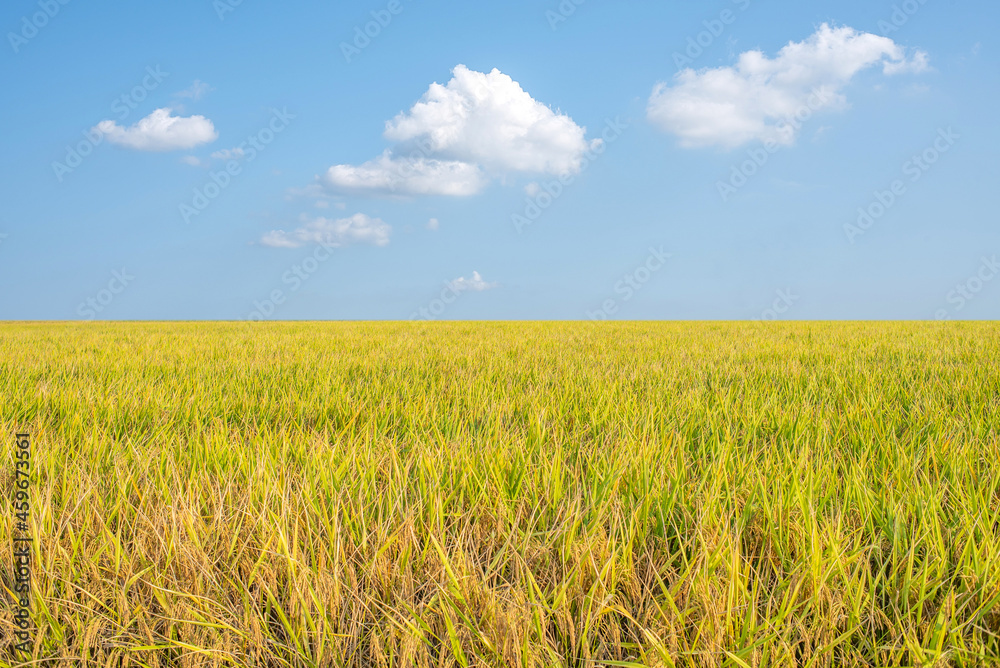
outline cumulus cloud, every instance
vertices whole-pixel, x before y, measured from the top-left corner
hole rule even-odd
[[[427,224],[427,229],[434,231],[438,230],[440,225],[438,218],[430,218]]]
[[[383,247],[388,244],[391,231],[391,227],[379,218],[372,218],[360,212],[350,217],[339,219],[332,219],[323,217],[311,218],[304,214],[300,215],[301,226],[289,233],[282,230],[274,230],[264,235],[261,240],[262,245],[278,248],[296,248],[309,244],[316,244],[332,247],[341,247],[357,243],[365,243]]]
[[[558,174],[579,172],[588,151],[597,147],[601,140],[587,141],[585,128],[577,125],[569,116],[555,111],[533,98],[512,78],[495,69],[488,73],[477,72],[458,64],[448,84],[433,83],[418,102],[386,123],[384,137],[395,144],[379,157],[357,166],[342,164],[331,167],[323,179],[330,188],[353,193],[468,196],[480,192],[492,177],[514,172]]]
[[[171,116],[171,108],[161,108],[155,110],[148,116],[126,128],[111,120],[103,120],[93,129],[103,134],[111,143],[135,150],[152,151],[165,151],[187,149],[214,141],[218,136],[213,124],[209,119],[199,115],[187,117]]]
[[[379,157],[357,166],[349,165],[334,165],[325,175],[324,182],[336,191],[347,194],[441,195],[453,196],[468,196],[480,192],[487,181],[478,165],[452,160],[429,159],[425,157],[405,158],[395,158],[387,151]]]
[[[842,90],[859,71],[880,65],[885,75],[925,71],[928,66],[928,55],[920,50],[911,53],[888,37],[859,32],[849,27],[835,28],[825,23],[805,41],[788,43],[773,59],[757,50],[741,53],[735,66],[696,71],[690,68],[678,73],[671,84],[659,83],[654,88],[647,107],[648,118],[656,126],[679,137],[684,147],[717,146],[732,148],[757,140],[784,145],[795,143],[799,125],[792,120],[826,108],[843,108],[847,106]]]
[[[447,283],[455,292],[468,291],[484,291],[498,287],[499,283],[489,283],[484,281],[478,271],[473,271],[471,278],[460,277]]]
[[[481,164],[491,171],[526,171],[556,174],[576,171],[589,147],[585,137],[585,129],[575,124],[570,117],[554,112],[547,106],[535,100],[508,76],[496,69],[487,74],[470,70],[462,64],[453,69],[453,77],[447,85],[432,84],[421,100],[409,110],[387,123],[385,138],[399,142],[425,142],[431,152],[448,158]]]

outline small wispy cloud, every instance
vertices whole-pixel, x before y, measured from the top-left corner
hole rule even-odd
[[[206,83],[196,79],[189,87],[174,94],[175,98],[187,98],[195,101],[199,100],[214,89]]]
[[[305,214],[300,215],[301,226],[290,232],[282,230],[274,230],[261,237],[261,244],[275,248],[296,248],[311,244],[336,247],[341,247],[357,243],[365,243],[381,247],[389,244],[391,227],[379,218],[372,218],[360,212],[350,217],[339,219],[332,219],[324,217],[311,218]]]
[[[499,283],[493,282],[486,282],[477,271],[473,271],[471,278],[460,277],[448,282],[448,285],[457,292],[464,291],[483,291],[499,287]]]
[[[241,148],[237,147],[232,149],[223,149],[212,153],[210,157],[219,160],[238,160],[245,156],[245,151]]]

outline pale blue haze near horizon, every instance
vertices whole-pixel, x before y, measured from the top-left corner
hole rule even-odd
[[[0,163],[0,319],[244,320],[254,314],[271,320],[588,319],[600,312],[613,319],[996,319],[1000,313],[1000,231],[996,199],[1000,57],[992,36],[1000,26],[1000,4],[985,1],[925,0],[614,2],[558,2],[457,3],[380,0],[347,3],[186,0],[144,3],[10,0],[1,8],[4,148]],[[838,64],[862,49],[835,51],[835,65],[783,47],[824,35],[846,35],[887,37],[898,52],[873,56],[844,76]],[[494,68],[524,89],[518,106],[475,106],[455,83],[443,107],[418,106],[433,83],[484,82],[495,101],[512,90]],[[828,84],[838,99],[807,111],[795,132],[775,131],[776,109]],[[413,176],[394,173],[400,163],[376,160],[388,149],[404,155],[419,134],[439,142]],[[770,83],[736,74],[741,54],[757,50],[776,65]],[[162,135],[139,122],[166,108],[183,122]],[[254,156],[225,154],[270,126],[273,134]],[[78,162],[66,154],[104,121],[102,140]],[[226,183],[201,211],[193,202],[213,176]],[[702,46],[680,79],[675,58],[701,37]],[[544,119],[507,144],[505,132],[528,116]],[[378,34],[344,52],[366,25],[379,18]],[[546,205],[528,225],[518,225],[529,201]],[[859,207],[885,213],[859,229]],[[568,184],[550,202],[545,193],[562,175]],[[714,117],[727,94],[738,113]],[[734,166],[752,174],[728,190]],[[386,188],[364,181],[398,177]],[[239,173],[220,177],[230,163]]]

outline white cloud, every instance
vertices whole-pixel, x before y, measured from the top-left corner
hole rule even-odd
[[[498,287],[499,283],[489,283],[483,280],[479,272],[473,270],[471,278],[460,277],[447,283],[455,292],[466,291],[484,291]]]
[[[480,192],[491,177],[517,172],[556,174],[575,173],[580,170],[587,152],[597,147],[601,140],[586,141],[585,130],[570,118],[533,99],[517,82],[496,69],[487,74],[459,65],[454,68],[452,78],[445,86],[434,82],[416,105],[386,123],[385,138],[396,143],[379,157],[360,165],[335,165],[326,173],[325,183],[339,191],[376,194],[469,196]]]
[[[183,156],[180,161],[192,166],[209,166],[212,160],[238,160],[245,156],[245,151],[239,147],[232,149],[224,149],[212,152],[208,158],[201,159],[192,155]],[[281,172],[274,171],[275,176]]]
[[[527,184],[524,189],[526,194],[530,197],[535,197],[541,190],[541,186],[536,182],[532,182]]]
[[[916,51],[910,59],[903,57],[898,61],[889,61],[885,62],[883,69],[884,74],[891,75],[905,73],[922,73],[930,70],[929,61],[929,56],[926,52],[920,51]]]
[[[189,98],[193,100],[198,100],[213,89],[206,83],[196,79],[189,88],[175,93],[175,97],[185,98]]]
[[[319,217],[311,219],[303,213],[300,217],[302,225],[290,233],[280,230],[274,230],[264,235],[261,240],[262,245],[279,248],[296,248],[309,244],[321,244],[326,246],[341,247],[356,243],[366,243],[378,246],[388,245],[391,227],[380,219],[358,213],[348,218],[334,219]]]
[[[221,160],[234,160],[242,158],[245,154],[245,151],[241,148],[237,147],[232,149],[224,149],[211,153],[211,158]]]
[[[427,229],[434,231],[438,230],[440,225],[438,218],[431,218],[427,224]]]
[[[523,171],[556,174],[577,171],[589,146],[585,138],[585,129],[575,124],[570,117],[554,112],[547,106],[535,100],[508,76],[496,69],[487,74],[470,70],[462,64],[453,69],[453,77],[447,85],[432,84],[419,102],[387,124],[385,135],[388,140],[426,145],[430,152],[447,158],[480,164],[492,172]]]
[[[178,117],[172,116],[170,108],[159,108],[130,127],[125,128],[110,120],[102,121],[93,129],[102,133],[111,143],[137,150],[150,151],[166,151],[192,148],[196,146],[214,141],[218,136],[212,122],[203,116]]]
[[[468,196],[480,192],[487,181],[478,165],[457,161],[447,161],[421,157],[413,159],[394,158],[387,150],[382,156],[358,166],[338,165],[331,167],[325,175],[324,182],[336,191],[349,194],[424,195]]]
[[[264,235],[261,239],[261,244],[274,248],[298,248],[305,243],[291,237],[283,230],[272,230]]]
[[[912,54],[889,38],[857,31],[849,27],[834,28],[825,23],[804,42],[790,42],[773,59],[756,50],[741,53],[735,66],[696,71],[689,68],[677,74],[672,84],[660,83],[655,86],[648,103],[647,114],[653,125],[678,136],[683,147],[718,146],[733,148],[755,140],[772,141],[780,145],[791,145],[797,136],[798,124],[791,122],[797,114],[806,116],[822,109],[847,107],[846,99],[841,91],[859,71],[881,64],[884,75],[925,71],[928,66],[927,53],[917,51]]]

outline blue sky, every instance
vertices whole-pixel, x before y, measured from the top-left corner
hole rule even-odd
[[[996,213],[998,64],[994,35],[1000,23],[998,3],[947,0],[869,1],[555,2],[455,3],[384,0],[345,3],[184,0],[138,3],[12,0],[1,9],[4,143],[0,166],[0,319],[44,319],[994,319],[1000,312],[1000,229]]]

